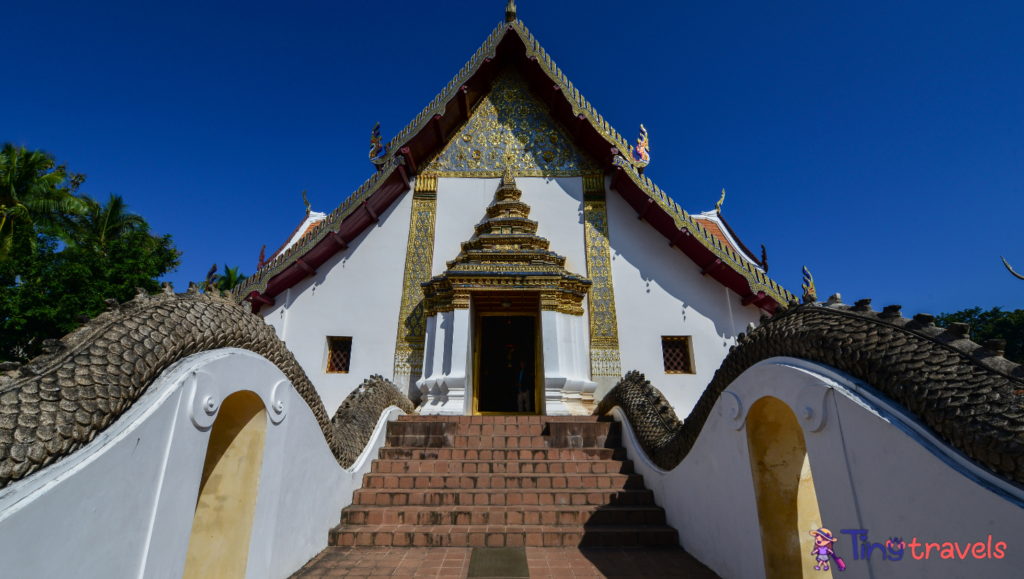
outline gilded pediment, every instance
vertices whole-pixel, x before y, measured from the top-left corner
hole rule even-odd
[[[546,107],[533,96],[515,69],[507,68],[494,82],[491,92],[478,103],[467,122],[461,127],[436,158],[430,161],[424,173],[444,177],[501,177],[507,164],[519,176],[577,176],[601,173],[595,162],[576,148],[564,128],[551,118]]]

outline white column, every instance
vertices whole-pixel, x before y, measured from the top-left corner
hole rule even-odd
[[[584,334],[583,317],[549,311],[542,311],[542,331],[545,390],[545,415],[583,415],[591,413],[588,405],[593,404],[593,393],[597,385],[589,379],[589,373],[585,361],[588,359]]]
[[[438,312],[436,318],[428,318],[427,333],[427,345],[425,349],[425,357],[430,355],[430,361],[424,361],[424,379],[418,384],[424,396],[420,414],[424,415],[452,413],[448,395],[444,380],[445,374],[450,366],[451,356],[451,344],[453,340],[454,312]]]
[[[424,358],[422,365],[422,375],[416,382],[417,387],[421,393],[421,402],[424,408],[429,404],[431,391],[434,387],[436,382],[436,376],[434,376],[434,370],[437,366],[434,359],[436,350],[437,326],[437,320],[436,316],[431,316],[426,319],[425,328]]]
[[[588,414],[592,411],[594,404],[594,393],[598,384],[590,379],[589,350],[589,335],[586,323],[585,316],[572,316],[576,348],[575,349],[577,365],[577,375],[581,382],[580,398],[583,409]]]
[[[562,401],[563,396],[562,391],[565,386],[567,379],[562,369],[563,361],[560,355],[561,350],[559,325],[561,321],[557,312],[551,311],[542,311],[541,316],[544,375],[544,414],[550,416],[572,414]]]
[[[443,379],[443,389],[446,393],[447,400],[442,411],[437,413],[463,415],[471,413],[470,407],[472,398],[471,381],[472,347],[471,324],[472,317],[469,309],[457,309],[453,311],[452,337],[450,349],[450,368]]]

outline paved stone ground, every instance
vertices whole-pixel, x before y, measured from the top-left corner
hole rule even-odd
[[[680,548],[586,548],[562,547],[527,547],[526,552],[531,578],[550,578],[571,577],[637,579],[650,577],[688,579],[719,579],[717,575]],[[389,548],[329,547],[291,577],[306,579],[326,577],[376,578],[393,577],[438,577],[467,578],[473,548]]]

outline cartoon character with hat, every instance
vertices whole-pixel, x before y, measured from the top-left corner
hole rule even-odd
[[[844,571],[846,566],[842,560],[836,555],[831,547],[837,540],[828,529],[822,528],[809,533],[815,538],[815,546],[811,554],[816,556],[817,565],[813,568],[816,570],[828,571],[830,569],[829,562],[829,556],[833,558],[839,571]]]

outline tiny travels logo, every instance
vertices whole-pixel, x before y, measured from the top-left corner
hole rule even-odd
[[[883,543],[870,542],[867,529],[841,529],[840,534],[849,536],[853,561],[869,561],[873,559],[894,562],[902,561],[908,548],[912,560],[969,560],[1002,559],[1006,556],[1007,544],[1002,541],[994,541],[992,535],[988,535],[985,541],[967,542],[962,546],[960,542],[934,542],[920,541],[915,535],[909,543],[898,537],[891,537]],[[830,571],[830,560],[836,569],[843,572],[846,568],[846,564],[835,552],[833,548],[840,540],[827,529],[821,528],[810,533],[814,538],[814,548],[811,553],[815,558],[815,570]]]

